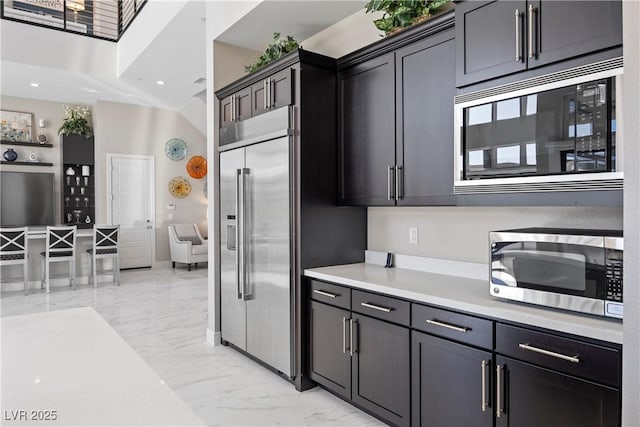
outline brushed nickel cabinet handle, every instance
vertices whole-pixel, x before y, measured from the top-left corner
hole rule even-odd
[[[521,34],[520,25],[520,21],[521,17],[519,9],[515,9],[515,45],[516,43],[515,52],[515,61],[518,62],[522,61],[520,34]]]
[[[533,59],[535,54],[534,47],[534,15],[536,10],[531,3],[528,8],[528,57]]]
[[[389,313],[394,309],[371,304],[366,302],[362,302],[360,305],[364,307],[380,311],[388,313]]]
[[[343,317],[342,320],[342,350],[343,354],[346,354],[346,317]]]
[[[481,364],[481,406],[482,412],[485,412],[487,407],[486,398],[486,373],[487,361],[482,359]]]
[[[496,369],[496,418],[500,418],[502,414],[502,404],[501,400],[502,396],[501,397],[502,391],[502,380],[501,376],[502,372],[502,366],[497,364]]]
[[[527,343],[520,343],[519,348],[530,351],[545,355],[567,361],[574,363],[579,363],[580,361],[578,355],[570,356],[551,351],[532,346]]]
[[[350,356],[353,356],[354,352],[356,352],[354,349],[354,323],[353,319],[349,319],[350,329],[350,343],[349,350]]]
[[[395,186],[392,184],[394,167],[395,166],[387,165],[387,200],[391,200],[395,198],[395,197],[392,193],[392,188]]]
[[[395,165],[397,166],[394,167],[395,171],[395,200],[397,201],[402,199],[403,188],[403,179],[402,166]]]
[[[263,83],[263,108],[266,109],[267,109],[267,80],[264,80]]]
[[[338,294],[335,294],[328,292],[320,290],[315,290],[314,288],[313,293],[314,293],[327,297],[331,298],[335,298],[339,296]]]
[[[430,324],[442,327],[460,332],[465,333],[467,332],[471,329],[467,327],[462,327],[443,322],[439,321],[435,319],[429,319],[425,321],[429,324]]]

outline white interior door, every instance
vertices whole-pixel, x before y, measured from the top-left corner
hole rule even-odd
[[[153,257],[153,221],[154,217],[153,204],[153,193],[154,173],[152,157],[110,155],[110,162],[111,175],[110,180],[111,217],[112,223],[120,225],[120,264],[123,269],[130,268],[151,267]]]

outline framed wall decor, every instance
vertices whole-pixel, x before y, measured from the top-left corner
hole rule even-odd
[[[33,142],[32,137],[32,123],[33,117],[31,113],[2,110],[0,112],[0,139],[4,141],[19,142]]]

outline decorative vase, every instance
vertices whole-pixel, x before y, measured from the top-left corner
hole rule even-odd
[[[11,162],[15,161],[18,157],[17,153],[12,148],[8,148],[3,154],[3,156],[6,161]]]

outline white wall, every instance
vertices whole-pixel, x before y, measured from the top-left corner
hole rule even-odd
[[[156,262],[170,260],[167,227],[169,223],[194,222],[200,225],[201,229],[206,230],[206,217],[207,201],[203,193],[205,179],[196,180],[190,177],[186,170],[187,161],[194,155],[201,155],[207,157],[205,136],[184,119],[179,112],[129,104],[99,101],[94,108],[96,191],[96,222],[103,222],[107,221],[107,153],[118,154],[151,155],[155,157],[155,198]],[[185,141],[188,147],[188,153],[185,159],[180,161],[173,161],[166,157],[164,150],[165,142],[172,138],[179,138]],[[192,187],[192,193],[184,199],[177,199],[171,196],[168,190],[169,180],[175,176],[183,176],[188,179]],[[169,211],[166,206],[171,203],[175,205],[175,210]],[[169,220],[168,214],[173,214],[173,220]]]
[[[640,30],[638,26],[640,19],[640,1],[624,1],[623,6],[624,50],[624,84],[625,96],[623,100],[624,116],[623,128],[626,143],[624,165],[625,172],[624,211],[625,252],[624,263],[624,296],[625,312],[623,336],[624,341],[623,354],[623,410],[622,425],[630,427],[640,424],[640,364],[638,360],[640,353],[640,169],[640,146],[638,139],[640,132],[640,107],[638,101],[640,97]]]

